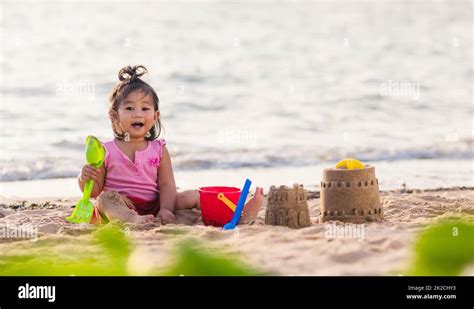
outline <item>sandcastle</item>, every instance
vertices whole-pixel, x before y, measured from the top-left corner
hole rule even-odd
[[[366,164],[363,169],[348,169],[328,168],[323,171],[323,179],[321,183],[321,192],[320,196],[321,200],[321,209],[320,222],[335,220],[347,222],[358,223],[369,221],[378,221],[382,219],[383,215],[383,210],[380,203],[379,188],[378,181],[375,175],[375,167]]]
[[[304,189],[303,185],[294,184],[292,189],[286,186],[275,187],[277,186],[271,186],[269,192],[265,220],[265,224],[286,226],[292,228],[297,228],[306,227],[311,225],[307,200],[307,195]]]

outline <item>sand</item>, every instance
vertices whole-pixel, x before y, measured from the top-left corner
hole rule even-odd
[[[300,229],[264,225],[265,205],[255,220],[246,225],[240,225],[236,231],[222,231],[218,228],[203,225],[199,210],[177,211],[177,224],[161,225],[159,221],[142,226],[128,225],[135,250],[130,259],[134,274],[141,274],[154,267],[164,267],[170,263],[171,253],[176,242],[189,238],[198,238],[209,251],[218,250],[225,253],[236,254],[246,263],[264,271],[278,275],[398,275],[406,270],[412,258],[412,247],[418,232],[438,219],[463,217],[474,221],[474,188],[449,188],[449,189],[397,191],[381,192],[381,202],[384,208],[384,221],[377,223],[367,223],[362,226],[343,225],[339,222],[319,223],[319,192],[310,192],[308,201],[312,226]],[[86,240],[96,227],[88,225],[73,225],[63,219],[71,213],[77,198],[57,198],[21,199],[0,197],[0,226],[31,226],[37,229],[38,237],[54,244],[60,244],[72,250],[80,250],[81,242]],[[26,249],[30,240],[2,237],[0,241],[0,254],[14,254]]]

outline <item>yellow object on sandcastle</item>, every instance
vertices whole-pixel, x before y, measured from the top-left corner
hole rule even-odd
[[[294,184],[292,188],[285,186],[275,187],[277,186],[271,186],[269,191],[265,219],[265,224],[270,225],[275,225],[286,226],[290,228],[299,228],[306,227],[311,225],[307,200],[307,194],[302,185]]]
[[[383,211],[380,200],[378,180],[375,175],[375,167],[364,164],[354,159],[346,159],[339,162],[335,168],[328,168],[323,170],[323,178],[321,182],[321,192],[320,197],[321,201],[320,208],[321,212],[320,217],[320,223],[332,220],[337,220],[345,222],[360,223],[370,221],[380,221],[383,217]]]
[[[355,159],[351,158],[347,158],[340,161],[336,164],[336,168],[343,168],[351,170],[352,169],[362,169],[366,166],[363,163]]]

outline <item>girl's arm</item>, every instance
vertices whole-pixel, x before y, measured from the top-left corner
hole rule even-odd
[[[91,198],[94,198],[98,196],[102,191],[104,186],[106,171],[104,166],[103,164],[95,174],[90,176],[91,177],[84,177],[84,170],[86,167],[85,165],[83,169],[78,177],[78,183],[81,190],[83,193],[85,183],[91,178],[95,179],[94,180],[94,184],[93,189],[91,193]],[[87,166],[90,167],[92,166]]]
[[[177,193],[173,170],[169,153],[165,145],[162,149],[162,157],[159,168],[158,175],[158,180],[160,195],[160,213],[168,211],[172,213],[175,207]],[[163,216],[161,216],[164,220]]]

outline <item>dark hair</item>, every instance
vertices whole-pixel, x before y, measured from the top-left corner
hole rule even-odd
[[[153,88],[147,83],[140,79],[140,77],[148,72],[146,68],[140,64],[136,66],[128,66],[121,68],[118,74],[119,81],[113,88],[109,98],[109,113],[112,111],[118,112],[118,109],[122,101],[131,93],[135,91],[143,92],[145,96],[151,94],[155,111],[159,111],[159,99]],[[147,140],[154,140],[160,135],[162,126],[159,118],[150,130],[145,138]],[[118,131],[115,123],[112,123],[112,127],[114,135],[117,139],[123,140],[125,136],[123,132]]]

